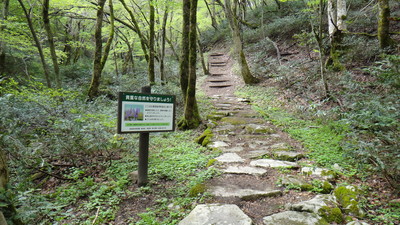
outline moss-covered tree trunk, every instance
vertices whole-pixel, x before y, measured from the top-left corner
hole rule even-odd
[[[109,54],[111,48],[111,44],[114,36],[114,17],[112,0],[109,0],[110,16],[110,34],[104,49],[104,55],[102,52],[102,27],[104,7],[106,0],[98,0],[98,7],[96,20],[95,31],[95,52],[93,64],[93,68],[92,79],[88,94],[89,99],[91,100],[95,98],[99,95],[99,90],[101,79],[101,75]]]
[[[188,37],[189,45],[189,57],[188,64],[189,68],[188,70],[189,74],[187,87],[185,101],[184,118],[178,123],[178,127],[185,130],[197,128],[201,122],[201,120],[197,105],[196,96],[196,77],[197,47],[197,0],[190,0],[189,23],[189,33],[185,33],[190,37]],[[182,35],[185,35],[184,31]],[[184,14],[186,13],[184,10]]]
[[[28,26],[30,30],[36,46],[38,50],[40,58],[44,72],[45,77],[47,85],[50,89],[51,85],[52,87],[51,82],[50,73],[46,62],[45,59],[42,46],[41,44],[34,28],[33,25],[30,15],[27,10],[22,0],[18,0],[19,3],[24,13],[27,20]]]
[[[233,9],[230,0],[225,0],[225,10],[226,16],[229,22],[232,34],[234,45],[235,52],[238,60],[241,73],[243,79],[246,84],[254,84],[258,82],[257,78],[253,76],[250,70],[244,53],[242,40],[240,30],[239,23],[236,16],[237,7],[237,3],[236,0],[234,0]]]
[[[51,28],[49,16],[49,0],[43,0],[42,15],[44,27],[46,32],[49,45],[50,49],[51,57],[53,65],[55,77],[55,81],[57,88],[61,88],[61,79],[60,75],[58,62],[56,52],[53,33]]]
[[[383,49],[390,46],[391,42],[389,31],[389,19],[390,15],[389,0],[378,0],[379,4],[379,10],[378,29],[378,38],[381,50],[382,49]]]

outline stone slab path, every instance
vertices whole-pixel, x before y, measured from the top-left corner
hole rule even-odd
[[[207,224],[272,224],[277,225],[308,224],[312,225],[327,224],[316,212],[308,209],[317,207],[324,206],[325,197],[314,198],[315,193],[285,190],[281,183],[282,179],[291,181],[293,177],[304,176],[304,182],[311,177],[325,179],[321,174],[324,169],[309,167],[300,168],[300,164],[310,164],[305,158],[306,154],[300,144],[288,137],[289,136],[262,118],[259,114],[252,110],[250,100],[241,98],[234,95],[235,88],[243,85],[240,78],[236,77],[231,71],[232,61],[225,53],[211,53],[209,59],[209,68],[210,74],[205,81],[202,87],[211,99],[216,113],[208,116],[209,126],[213,133],[213,140],[207,147],[221,152],[213,166],[221,171],[221,175],[207,181],[207,192],[213,196],[209,204],[197,205],[193,211],[183,220],[178,224],[182,225]],[[283,185],[291,185],[289,182]]]

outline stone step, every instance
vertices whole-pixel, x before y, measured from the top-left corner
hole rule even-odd
[[[266,169],[253,167],[247,166],[228,166],[227,168],[222,170],[224,173],[231,174],[245,174],[259,176],[265,175],[267,172],[267,170]]]
[[[208,63],[210,63],[210,65],[225,65],[228,63],[225,61],[213,61]]]
[[[188,216],[178,223],[178,225],[209,225],[213,224],[217,225],[218,224],[223,225],[221,224],[248,225],[252,225],[253,223],[250,217],[247,216],[237,205],[231,204],[202,204],[196,206]]]
[[[255,160],[250,162],[251,167],[252,166],[255,166],[269,168],[269,167],[274,168],[289,168],[295,169],[299,168],[299,165],[297,163],[286,161],[277,160],[269,159],[258,159],[260,160]]]
[[[230,87],[233,85],[231,84],[212,84],[214,85],[209,85],[210,88],[225,88]]]
[[[209,188],[211,190],[209,190],[212,195],[216,197],[222,197],[227,198],[234,197],[239,198],[246,201],[250,201],[266,197],[274,197],[283,195],[281,190],[275,190],[267,188],[261,189],[243,188],[238,186],[234,184],[220,184],[222,185],[213,186]]]
[[[225,64],[212,64],[211,62],[210,67],[224,67],[227,65]]]
[[[224,56],[224,53],[211,53],[210,56],[213,57]]]
[[[207,82],[216,83],[221,83],[231,81],[227,79],[220,79],[218,80],[210,80]]]
[[[211,73],[210,77],[211,76],[223,76],[227,74],[219,73]]]

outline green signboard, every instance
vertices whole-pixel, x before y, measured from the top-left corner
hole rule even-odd
[[[148,94],[127,92],[119,92],[118,111],[118,133],[129,133],[152,132],[159,132],[174,131],[175,127],[175,96],[169,95]]]

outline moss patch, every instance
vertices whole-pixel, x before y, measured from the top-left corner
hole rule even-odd
[[[234,125],[243,125],[248,123],[248,119],[239,117],[225,117],[220,120],[223,122],[228,123]]]
[[[203,146],[207,146],[210,143],[213,136],[213,134],[211,130],[210,129],[206,129],[199,137],[195,139],[195,142]]]
[[[195,197],[199,195],[199,194],[203,194],[205,192],[206,188],[205,184],[201,183],[199,184],[197,184],[192,187],[189,191],[189,197]]]
[[[338,202],[346,214],[353,215],[358,217],[362,217],[364,216],[362,211],[359,206],[359,204],[357,200],[358,198],[358,194],[359,194],[356,188],[352,186],[341,186],[337,188],[336,188],[333,193],[335,197],[336,197]]]
[[[336,208],[331,208],[327,206],[323,206],[320,210],[319,208],[318,214],[328,222],[331,223],[335,222],[336,223],[340,224],[344,222],[344,218],[343,214],[339,208],[335,207]]]

